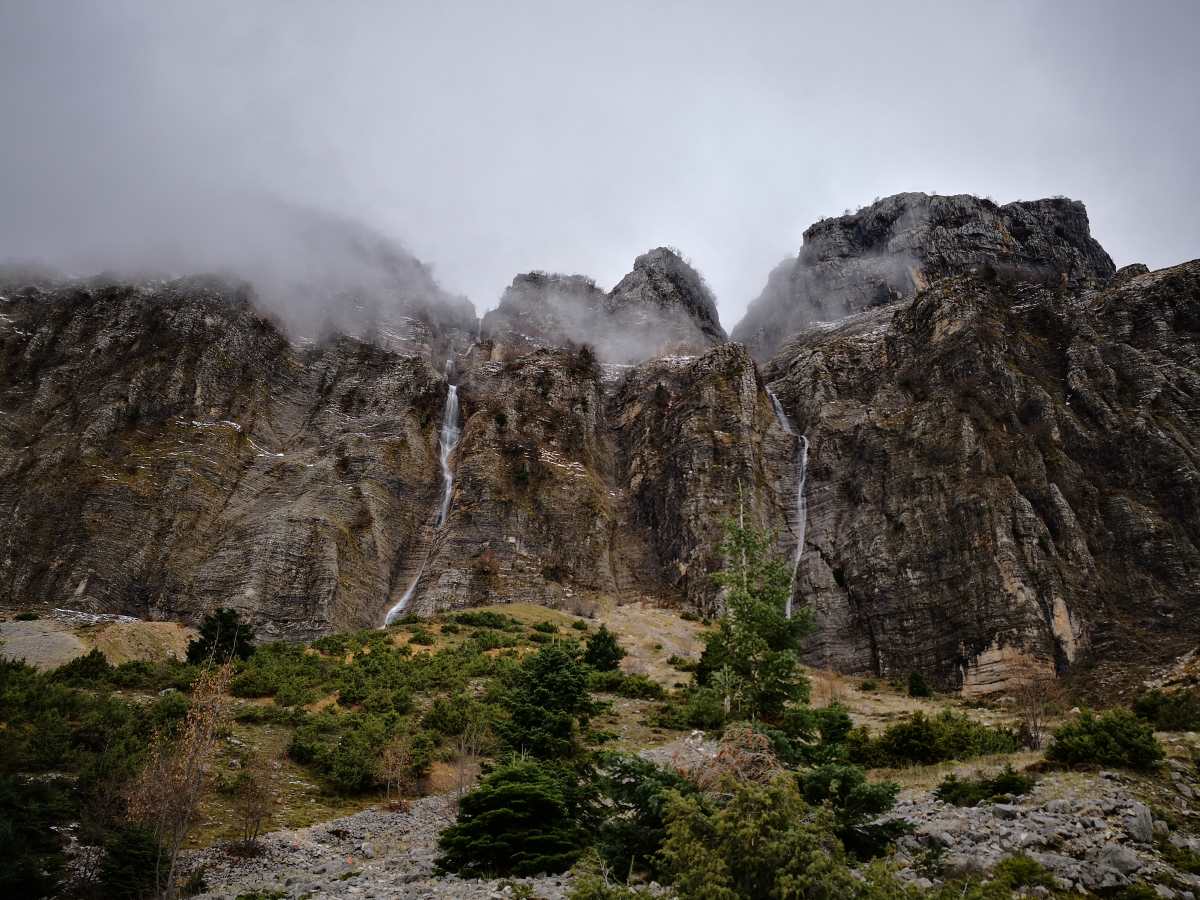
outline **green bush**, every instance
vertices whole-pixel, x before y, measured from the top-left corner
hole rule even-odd
[[[690,729],[715,730],[723,727],[726,721],[722,695],[714,688],[689,686],[671,695],[668,701],[654,713],[653,719],[658,726],[679,730]]]
[[[1157,690],[1151,690],[1138,697],[1133,706],[1133,710],[1138,717],[1152,724],[1156,731],[1200,731],[1200,688],[1167,693]]]
[[[447,736],[456,736],[462,733],[468,724],[473,707],[478,704],[466,694],[461,693],[450,697],[442,695],[435,698],[429,709],[422,718],[422,727]]]
[[[583,659],[585,663],[598,671],[609,671],[617,669],[621,659],[626,655],[626,651],[622,648],[613,634],[602,624],[599,630],[588,637]]]
[[[485,627],[473,634],[470,641],[479,652],[516,646],[518,642],[517,638],[510,634],[505,634]]]
[[[685,672],[695,672],[698,667],[698,660],[689,659],[673,654],[668,658],[667,662],[670,666],[678,671]]]
[[[908,677],[907,686],[907,691],[909,696],[915,698],[928,698],[932,696],[933,692],[922,673],[918,671],[911,671]]]
[[[603,859],[620,878],[635,871],[656,878],[660,876],[658,853],[666,836],[665,811],[667,803],[673,793],[686,796],[696,793],[697,787],[674,771],[660,767],[635,755],[603,752],[596,757],[599,791],[606,801],[604,807],[605,817],[597,833],[596,846]]]
[[[587,631],[589,626],[587,622],[581,619],[577,619],[571,622],[571,627],[576,630],[583,631]]]
[[[587,686],[587,670],[580,660],[577,646],[563,641],[554,641],[526,657],[512,674],[501,700],[509,715],[508,719],[496,725],[501,738],[512,750],[545,759],[558,759],[574,755],[579,749],[576,737],[576,719],[585,719],[591,709]]]
[[[37,613],[29,611],[24,611],[17,614],[13,617],[14,621],[34,621],[40,619]]]
[[[1158,765],[1164,757],[1163,751],[1150,726],[1139,720],[1130,710],[1112,709],[1098,715],[1086,710],[1074,719],[1059,727],[1054,733],[1054,740],[1046,752],[1047,759],[1068,765],[1093,765],[1125,767],[1137,770],[1148,770]]]
[[[441,625],[441,630],[442,634],[457,634],[461,632],[461,628],[457,623],[449,622]]]
[[[409,641],[410,643],[421,646],[433,646],[436,642],[435,636],[426,628],[422,626],[417,626],[412,629]]]
[[[72,686],[94,688],[106,684],[114,671],[101,650],[93,649],[89,653],[76,657],[53,671],[54,678]]]
[[[827,805],[833,814],[834,831],[847,849],[859,857],[867,858],[879,855],[900,835],[912,829],[910,825],[900,820],[877,822],[878,818],[893,808],[900,785],[890,782],[870,783],[859,766],[837,762],[823,764],[798,773],[797,780],[801,795],[807,804],[816,806]]]
[[[64,867],[63,839],[53,826],[65,822],[70,814],[70,807],[61,784],[39,780],[31,780],[9,775],[0,775],[0,847],[4,848],[4,861],[0,868],[0,897],[43,897],[52,895]]]
[[[194,664],[201,664],[211,659],[220,662],[234,659],[247,660],[254,652],[254,637],[250,626],[242,622],[238,611],[228,608],[220,608],[205,617],[201,624],[198,637],[189,643],[187,650],[187,662]]]
[[[1000,772],[993,776],[984,776],[978,775],[974,778],[960,778],[952,773],[946,776],[933,793],[937,799],[958,806],[971,807],[990,802],[1005,797],[1012,797],[1027,794],[1033,787],[1036,781],[1033,777],[1016,772],[1010,765],[1006,765]]]
[[[477,628],[507,629],[516,622],[511,617],[497,612],[484,610],[486,611],[469,611],[458,613],[453,616],[453,621],[461,625]]]
[[[666,808],[667,835],[661,855],[676,892],[683,897],[757,900],[770,897],[852,898],[860,888],[850,870],[829,813],[815,812],[805,803],[793,778],[780,778],[766,786],[745,782],[726,781],[718,798],[673,796]]]
[[[530,626],[533,630],[547,634],[553,635],[558,633],[558,627],[553,622],[547,621],[540,621]]]
[[[158,868],[165,861],[166,856],[150,828],[138,825],[127,825],[110,834],[105,843],[98,879],[102,896],[116,898],[120,900],[143,900],[154,895],[159,873],[165,881],[166,871],[159,872]]]
[[[665,692],[661,685],[644,675],[638,674],[630,674],[623,677],[617,689],[617,693],[621,696],[632,699],[660,699],[665,696]]]
[[[869,768],[915,764],[928,765],[948,760],[964,760],[983,755],[1015,752],[1019,747],[1019,741],[1013,731],[979,724],[963,714],[945,710],[936,716],[928,716],[921,712],[914,713],[907,719],[889,726],[878,738],[872,738],[864,728],[853,729],[844,739],[850,761]]]
[[[589,840],[583,796],[572,772],[534,761],[517,759],[497,767],[460,801],[458,820],[443,831],[439,839],[441,854],[437,864],[440,870],[470,877],[562,873],[574,863]]]
[[[876,680],[872,679],[865,679],[860,683],[859,688],[861,692],[873,692],[878,690],[878,684]]]

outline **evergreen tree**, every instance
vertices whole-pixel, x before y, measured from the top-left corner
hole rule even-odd
[[[791,564],[773,551],[771,534],[730,521],[726,523],[726,536],[720,550],[727,561],[726,569],[713,576],[725,590],[726,611],[715,632],[709,633],[696,676],[701,685],[719,687],[727,710],[733,711],[735,704],[751,719],[778,720],[789,702],[807,702],[809,685],[800,670],[797,648],[801,639],[811,631],[811,612],[806,606],[793,609],[790,619],[786,612],[792,589]]]
[[[588,805],[575,773],[528,759],[513,759],[489,773],[476,788],[461,799],[458,820],[443,832],[438,842],[443,854],[438,861],[438,868],[470,877],[502,875],[527,875],[563,872],[575,862],[587,842]]]
[[[188,644],[187,661],[193,664],[199,664],[211,659],[219,664],[234,659],[246,660],[254,653],[254,636],[249,626],[241,622],[237,611],[229,608],[220,608],[204,618],[199,630],[199,636]]]
[[[508,746],[515,751],[543,759],[558,759],[575,755],[579,749],[575,729],[576,719],[585,717],[592,710],[587,685],[587,672],[574,645],[563,641],[553,641],[525,659],[515,673],[504,697],[504,704],[509,714],[508,720],[498,724],[497,731]]]
[[[621,647],[616,638],[604,624],[599,630],[588,637],[583,661],[597,671],[609,671],[617,669],[622,658],[626,655],[626,651]]]

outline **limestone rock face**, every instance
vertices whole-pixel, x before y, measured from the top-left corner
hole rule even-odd
[[[405,547],[411,543],[437,486],[436,423],[446,386],[425,362],[341,337],[304,350],[294,347],[252,307],[246,291],[211,279],[137,285],[82,283],[8,291],[0,309],[0,595],[9,603],[39,602],[193,621],[217,605],[239,608],[266,633],[308,637],[338,626],[374,624]]]
[[[696,353],[728,340],[719,322],[714,299],[698,273],[673,250],[660,247],[638,257],[632,270],[606,295],[591,279],[576,275],[532,273],[517,276],[496,309],[484,316],[482,334],[495,342],[496,355],[511,358],[530,349],[588,343],[603,362],[632,363],[671,353]]]
[[[1023,284],[990,273],[945,277],[909,301],[900,301],[797,334],[773,359],[765,373],[794,422],[810,439],[808,527],[798,592],[815,607],[819,628],[809,648],[812,661],[846,670],[891,674],[920,669],[969,692],[994,690],[1029,670],[1063,671],[1090,651],[1101,666],[1129,667],[1178,653],[1200,630],[1200,304],[1200,260],[1157,272],[1132,272],[1111,287]]]
[[[732,334],[734,339],[748,344],[757,359],[766,360],[788,336],[810,323],[830,320],[914,295],[940,277],[968,272],[984,264],[1021,270],[1042,280],[1075,284],[1093,279],[1104,281],[1115,272],[1111,259],[1091,236],[1084,204],[1063,198],[1000,205],[968,195],[936,196],[907,192],[880,200],[854,214],[820,221],[806,230],[799,255],[780,264],[770,275],[766,286]]]
[[[195,621],[216,606],[233,606],[266,635],[308,637],[346,627],[377,625],[413,583],[413,613],[513,599],[586,606],[600,595],[668,599],[712,607],[720,519],[742,508],[751,519],[782,529],[792,440],[777,424],[753,362],[743,348],[725,344],[693,356],[653,360],[640,366],[601,365],[588,348],[540,348],[500,362],[490,340],[452,356],[448,370],[429,364],[439,348],[425,342],[404,353],[342,336],[297,347],[256,310],[250,290],[212,278],[150,283],[53,282],[6,288],[0,311],[0,599]],[[437,523],[443,483],[437,442],[449,383],[457,383],[462,432],[449,461],[454,477],[449,516]]]

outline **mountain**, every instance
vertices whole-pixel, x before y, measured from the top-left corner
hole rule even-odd
[[[635,363],[660,355],[696,353],[729,340],[719,321],[714,298],[697,271],[670,248],[659,247],[636,258],[633,269],[607,295],[587,277],[536,272],[518,275],[502,297],[498,307],[484,316],[481,333],[502,345],[507,356],[536,347],[589,343],[604,362]]]
[[[991,692],[1030,670],[1064,673],[1086,660],[1127,679],[1145,663],[1180,652],[1200,637],[1200,316],[1200,260],[1156,272],[1130,266],[1105,286],[1074,287],[1007,279],[993,271],[942,278],[910,301],[899,301],[797,334],[772,358],[765,375],[808,442],[808,523],[797,591],[813,604],[820,625],[809,649],[812,660],[844,670],[896,673],[919,669],[968,692]]]
[[[582,276],[519,274],[483,322],[436,288],[351,290],[335,308],[358,310],[365,295],[387,314],[302,339],[277,323],[254,288],[230,278],[68,280],[37,272],[8,272],[0,286],[0,598],[195,622],[217,606],[233,606],[261,632],[296,639],[382,623],[390,611],[423,614],[485,603],[528,601],[578,612],[633,600],[714,614],[722,602],[713,582],[723,519],[734,515],[775,532],[779,552],[792,559],[801,538],[794,602],[813,606],[818,627],[805,650],[813,663],[894,677],[919,669],[942,687],[989,694],[1031,669],[1126,681],[1200,637],[1199,261],[1155,272],[1113,265],[1090,235],[1083,204],[1061,199],[998,206],[975,198],[904,194],[809,229],[799,258],[771,275],[779,290],[763,296],[727,342],[705,282],[674,250],[651,249],[609,293]]]
[[[1091,235],[1084,204],[1063,198],[1000,205],[970,195],[934,196],[921,193],[905,193],[882,199],[854,214],[823,220],[806,229],[798,256],[780,263],[772,272],[763,291],[734,330],[733,339],[747,344],[759,361],[769,358],[785,338],[810,323],[837,320],[843,316],[913,296],[943,276],[966,273],[984,264],[1017,269],[1043,279],[1064,280],[1070,285],[1112,277],[1113,262]]]

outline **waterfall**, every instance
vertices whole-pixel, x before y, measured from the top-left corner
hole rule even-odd
[[[460,435],[459,419],[459,405],[456,385],[449,385],[445,406],[439,444],[439,455],[443,484],[443,495],[435,525],[436,529],[443,526],[449,510],[453,489],[453,471],[450,466],[450,459]]]
[[[778,421],[789,434],[797,438],[796,473],[796,494],[793,527],[797,537],[793,558],[792,583],[785,610],[786,617],[790,619],[792,615],[793,600],[798,569],[804,546],[807,514],[807,502],[805,488],[807,474],[808,440],[806,436],[795,431],[778,398],[771,389],[767,388],[767,393]]]
[[[443,417],[439,440],[439,458],[443,487],[443,492],[434,526],[435,530],[443,527],[447,518],[453,493],[454,473],[450,465],[451,458],[461,433],[459,422],[460,410],[456,385],[449,383],[443,411]],[[428,548],[425,553],[415,574],[400,600],[390,609],[385,618],[385,625],[391,624],[409,605],[423,574],[428,558]],[[446,376],[448,381],[451,374],[452,362],[447,359]]]

